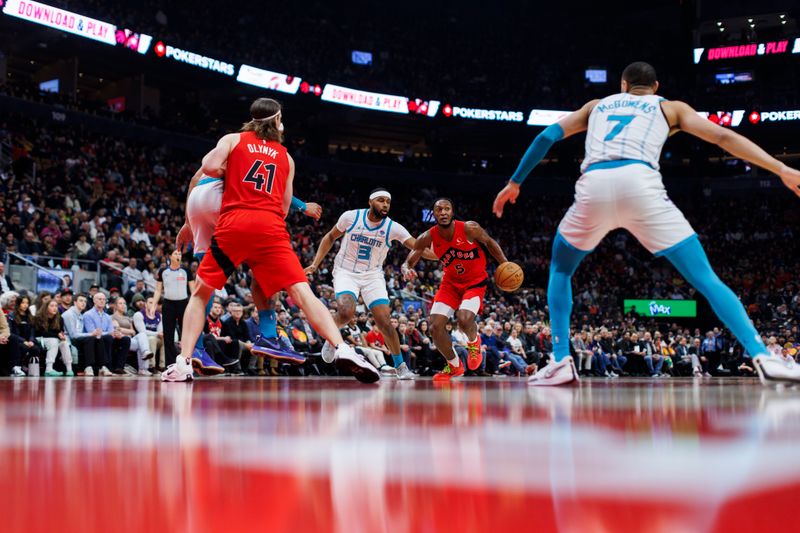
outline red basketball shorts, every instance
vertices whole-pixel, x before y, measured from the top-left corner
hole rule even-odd
[[[292,247],[284,220],[273,215],[255,211],[243,210],[233,210],[221,215],[213,235],[209,252],[204,257],[196,275],[205,283],[217,289],[221,289],[229,277],[240,264],[246,263],[253,272],[254,277],[266,295],[271,295],[294,284],[308,281],[297,256]]]

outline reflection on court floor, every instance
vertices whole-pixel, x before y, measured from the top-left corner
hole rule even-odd
[[[535,389],[513,379],[468,380],[438,388],[429,380],[363,386],[349,379],[208,379],[185,385],[142,379],[0,379],[0,486],[6,505],[3,532],[282,531],[392,532],[485,531],[634,531],[665,532],[798,531],[800,526],[794,503],[800,484],[800,461],[796,460],[800,429],[800,391],[764,389],[755,380],[639,380],[585,381],[575,388]]]

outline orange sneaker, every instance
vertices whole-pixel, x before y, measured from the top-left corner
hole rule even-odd
[[[468,356],[467,363],[468,369],[473,371],[479,368],[483,360],[483,355],[481,349],[481,345],[482,343],[480,335],[477,335],[476,340],[471,342],[468,342],[466,346],[468,351]]]
[[[438,373],[433,376],[433,382],[449,382],[453,378],[459,377],[463,376],[465,371],[463,363],[458,365],[460,366],[454,368],[448,362],[442,371]]]

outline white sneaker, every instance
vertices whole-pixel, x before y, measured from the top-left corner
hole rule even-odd
[[[398,369],[396,369],[388,365],[383,365],[379,370],[381,376],[390,377],[398,377]]]
[[[84,377],[94,377],[95,375],[92,367],[86,367],[84,370]]]
[[[346,370],[355,376],[357,380],[363,383],[373,383],[379,381],[380,377],[380,373],[362,356],[356,353],[354,349],[345,343],[341,343],[335,350],[335,357],[337,368]]]
[[[321,352],[321,356],[324,362],[330,364],[335,360],[336,352],[336,348],[326,340],[322,348]]]
[[[152,377],[152,375],[153,375],[151,371],[147,369],[139,369],[137,373],[138,376],[148,377]]]
[[[161,374],[161,380],[165,382],[190,382],[193,378],[193,367],[184,357],[180,356],[176,359],[176,363],[169,365],[167,369]]]
[[[99,369],[98,374],[100,376],[108,377],[109,376],[113,376],[113,373],[106,367],[104,366]]]
[[[792,360],[785,360],[779,357],[766,355],[759,355],[753,358],[753,362],[763,385],[767,385],[782,382],[800,383],[800,366]]]
[[[398,379],[403,380],[411,380],[415,379],[416,375],[408,368],[405,362],[399,365],[396,370]]]
[[[575,367],[572,356],[567,356],[561,361],[557,363],[552,362],[542,368],[528,379],[529,385],[540,386],[555,386],[579,381],[578,373]]]
[[[25,377],[26,375],[25,373],[20,366],[16,366],[12,368],[11,376],[14,377]]]

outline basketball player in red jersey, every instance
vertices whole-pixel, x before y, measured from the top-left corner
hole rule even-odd
[[[417,276],[414,268],[421,258],[424,251],[432,246],[444,269],[444,275],[430,312],[430,329],[435,345],[448,362],[443,371],[434,376],[434,381],[449,381],[451,377],[463,376],[465,370],[453,348],[451,339],[445,328],[446,324],[455,314],[459,327],[466,333],[468,340],[468,369],[475,370],[482,364],[481,344],[477,329],[476,316],[482,307],[488,283],[485,252],[479,245],[483,245],[498,263],[507,262],[506,256],[496,241],[476,222],[455,220],[453,202],[446,198],[441,198],[434,203],[433,212],[437,224],[418,237],[413,250],[402,267],[404,278],[409,281]]]
[[[293,190],[294,162],[283,145],[283,129],[281,106],[277,101],[260,97],[250,107],[251,120],[244,125],[240,133],[225,135],[203,159],[202,172],[211,177],[219,177],[224,173],[226,177],[220,212],[209,251],[204,257],[197,272],[197,281],[184,315],[183,338],[196,340],[203,326],[205,305],[215,289],[221,289],[232,272],[243,262],[247,262],[264,294],[272,294],[285,289],[299,307],[304,310],[312,327],[334,346],[337,365],[353,373],[359,381],[370,383],[380,380],[378,371],[344,342],[339,331],[328,310],[313,293],[291,244],[284,219],[290,208]],[[193,342],[183,343],[181,356],[161,375],[164,381],[190,381],[192,377],[191,361]]]

